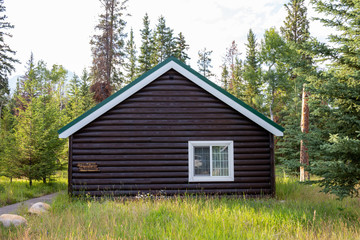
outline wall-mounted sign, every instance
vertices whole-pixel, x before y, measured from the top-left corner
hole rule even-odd
[[[88,162],[86,163],[78,163],[77,166],[78,167],[80,172],[99,172],[99,170],[97,164],[93,162]]]

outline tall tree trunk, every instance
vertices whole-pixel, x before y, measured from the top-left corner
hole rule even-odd
[[[300,143],[300,164],[303,166],[300,166],[300,181],[305,181],[310,180],[310,176],[308,171],[305,171],[305,166],[309,166],[309,161],[308,150],[306,146],[306,142],[303,138]],[[308,95],[309,95],[305,88],[305,84],[303,86],[302,99],[302,103],[301,124],[301,129],[302,133],[306,133],[306,135],[309,131],[309,112],[308,99]]]

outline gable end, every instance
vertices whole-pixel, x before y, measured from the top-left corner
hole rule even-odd
[[[128,98],[171,69],[173,69],[191,81],[217,98],[265,129],[276,136],[283,136],[284,129],[260,113],[218,86],[192,69],[172,56],[144,74],[140,77],[88,111],[62,128],[58,132],[60,138],[65,138],[73,134],[111,109]]]

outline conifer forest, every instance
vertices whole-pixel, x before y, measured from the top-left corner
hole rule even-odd
[[[9,179],[26,178],[30,186],[36,181],[48,182],[57,171],[67,169],[68,139],[59,139],[56,131],[172,55],[188,65],[191,57],[197,59],[197,66],[191,67],[233,95],[285,128],[284,136],[275,139],[275,150],[276,164],[283,167],[288,174],[295,175],[301,181],[316,181],[323,190],[340,198],[359,196],[360,170],[360,5],[358,1],[331,0],[311,0],[310,4],[318,14],[316,21],[334,30],[325,43],[310,35],[309,28],[311,23],[304,0],[290,0],[284,5],[286,16],[281,26],[269,28],[260,36],[256,36],[252,29],[236,29],[247,32],[247,41],[243,43],[232,41],[224,51],[221,66],[212,66],[212,50],[205,45],[196,56],[189,56],[188,51],[191,44],[181,30],[170,28],[164,16],[157,16],[157,22],[151,22],[148,15],[143,16],[139,39],[140,45],[136,46],[134,30],[126,31],[128,12],[127,8],[132,0],[101,0],[102,11],[94,28],[96,32],[85,44],[91,44],[92,64],[79,73],[70,76],[62,65],[50,66],[45,62],[36,58],[35,51],[24,64],[26,71],[17,79],[16,88],[11,92],[9,86],[9,77],[18,61],[15,50],[8,42],[14,27],[6,15],[6,1],[0,0],[0,175]],[[237,44],[245,44],[246,52],[240,52]],[[214,74],[216,68],[220,68],[218,76]]]

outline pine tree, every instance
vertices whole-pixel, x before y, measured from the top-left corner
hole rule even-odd
[[[11,37],[11,35],[8,31],[15,27],[5,20],[8,18],[5,14],[6,8],[4,5],[4,0],[0,0],[0,117],[1,119],[2,109],[5,104],[6,99],[5,95],[9,93],[8,84],[8,78],[9,74],[15,70],[14,64],[19,62],[14,58],[15,52],[9,46],[6,42],[6,37]]]
[[[223,63],[221,66],[222,71],[221,72],[221,77],[220,81],[222,85],[222,88],[226,90],[227,92],[229,89],[229,73],[228,68],[226,63]]]
[[[164,17],[160,16],[154,32],[153,41],[153,46],[152,51],[151,62],[152,66],[154,66],[160,63],[166,59],[167,58],[173,55],[175,47],[175,45],[173,37],[173,30],[170,28],[166,26],[166,22]]]
[[[141,34],[141,43],[139,59],[138,58],[139,64],[138,71],[139,75],[140,75],[146,72],[152,68],[151,60],[151,56],[153,51],[152,46],[153,48],[152,39],[152,31],[150,28],[150,21],[147,13],[146,13],[143,19],[143,29],[140,30]]]
[[[78,117],[95,105],[92,97],[92,93],[90,91],[90,79],[85,68],[80,79],[77,75],[74,75],[70,82],[68,86],[67,97],[68,101],[66,107],[66,113],[70,121]]]
[[[0,176],[4,176],[9,178],[11,182],[13,178],[19,177],[19,173],[18,173],[16,168],[14,168],[13,163],[17,155],[16,151],[17,151],[14,134],[15,118],[11,109],[13,104],[8,103],[3,109],[3,114],[0,120]]]
[[[244,71],[243,66],[243,62],[241,59],[237,58],[236,57],[234,67],[232,70],[232,78],[233,76],[232,83],[232,87],[229,91],[231,94],[240,99],[244,99],[244,81],[243,77]]]
[[[210,68],[212,68],[211,62],[211,58],[210,57],[213,51],[208,50],[205,48],[199,51],[198,52],[198,60],[197,62],[199,71],[203,76],[207,78],[213,76],[213,75],[210,70]]]
[[[189,45],[186,43],[185,38],[182,33],[181,31],[178,36],[175,40],[175,45],[174,56],[180,60],[181,61],[185,63],[186,63],[187,60],[190,59],[190,58],[186,52],[189,48]]]
[[[297,53],[301,51],[301,47],[309,37],[309,22],[307,18],[307,10],[304,4],[304,0],[291,0],[288,4],[284,4],[288,14],[284,22],[284,26],[281,27],[281,31],[291,49],[293,49],[293,60],[288,62],[291,74],[290,79],[293,89],[294,100],[296,101],[297,94],[299,96],[298,100],[302,102],[301,126],[300,130],[301,130],[303,138],[309,131],[309,109],[308,102],[309,92],[306,90],[304,74],[297,74],[304,71],[310,63],[307,56]],[[305,167],[309,166],[309,162],[308,147],[307,147],[304,139],[300,139],[300,149],[299,154],[300,164],[300,181],[310,180],[310,176],[308,171],[306,171]],[[295,150],[290,145],[288,149],[290,153]],[[293,129],[289,130],[293,134],[300,134]],[[297,118],[298,114],[293,113],[289,115]],[[302,87],[302,93],[300,96],[299,94]],[[292,137],[296,139],[298,137],[292,136]],[[283,113],[287,115],[290,113]],[[293,121],[297,121],[295,118]],[[284,147],[287,148],[286,144]]]
[[[92,49],[93,62],[92,66],[93,84],[90,91],[94,92],[94,99],[97,103],[102,101],[111,95],[113,89],[117,89],[120,88],[122,81],[122,74],[119,66],[123,63],[124,53],[124,39],[126,36],[124,30],[126,23],[124,19],[127,0],[120,2],[117,0],[100,0],[101,3],[104,9],[104,13],[99,16],[99,24],[94,28],[100,32],[93,36],[90,42]]]
[[[360,86],[360,43],[358,35],[360,31],[360,5],[355,1],[343,1],[337,0],[328,2],[315,0],[312,2],[316,10],[326,17],[318,19],[325,25],[337,31],[328,37],[331,44],[320,52],[321,56],[327,58],[331,59],[328,71],[323,71],[315,77],[309,78],[311,87],[312,99],[316,99],[323,104],[314,114],[320,119],[323,125],[318,126],[326,132],[321,147],[322,153],[322,157],[312,165],[311,171],[321,177],[320,184],[325,192],[333,193],[337,195],[341,198],[348,196],[356,196],[359,194],[360,172],[360,140],[359,136],[360,128],[360,102],[359,98]],[[314,49],[315,54],[317,49]]]
[[[243,76],[244,80],[244,101],[248,104],[256,109],[260,109],[262,103],[260,94],[261,80],[260,75],[261,77],[261,72],[259,58],[259,54],[257,48],[257,44],[255,35],[250,28],[247,38],[248,41],[246,45],[246,59],[245,59]]]
[[[295,43],[302,43],[306,41],[309,37],[309,22],[307,18],[307,9],[304,5],[304,0],[290,0],[289,4],[284,4],[287,11],[287,16],[283,27],[280,27],[281,32],[287,41],[291,41]]]
[[[126,74],[126,79],[125,84],[127,84],[134,80],[136,78],[137,74],[137,65],[136,67],[137,61],[137,59],[136,52],[137,54],[136,47],[134,39],[133,31],[132,27],[130,31],[130,36],[128,41],[127,41],[125,49],[125,53],[126,59],[124,67],[127,73]]]
[[[67,72],[60,66],[54,65],[51,70],[47,69],[45,64],[41,61],[34,65],[32,57],[28,65],[28,69],[18,86],[16,100],[17,98],[16,124],[14,128],[14,143],[16,155],[12,162],[12,166],[16,171],[19,176],[28,178],[31,187],[33,180],[43,180],[43,183],[61,167],[60,155],[64,147],[64,141],[58,138],[57,131],[63,124],[62,112],[59,108],[62,85],[65,81]]]

